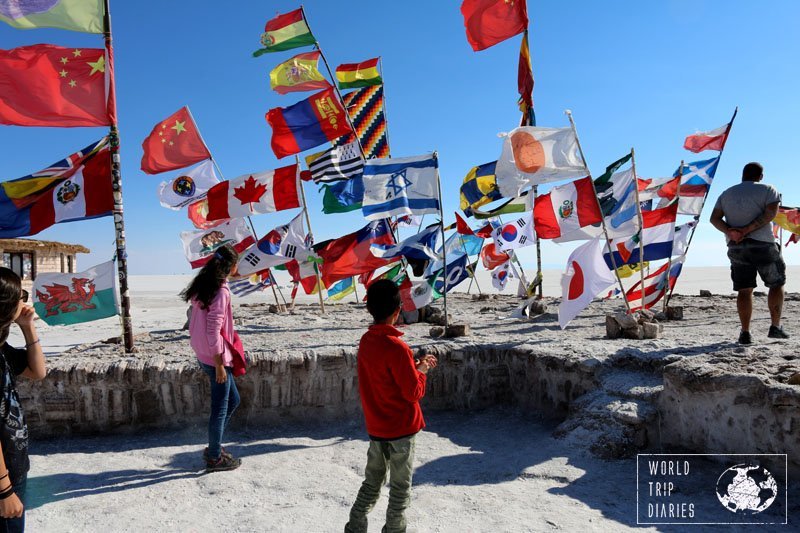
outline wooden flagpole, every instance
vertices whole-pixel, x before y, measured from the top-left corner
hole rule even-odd
[[[634,188],[635,195],[636,209],[639,225],[639,265],[641,286],[640,290],[641,296],[641,309],[644,309],[645,270],[644,265],[644,246],[643,241],[644,231],[644,225],[639,193],[638,180],[635,163],[635,151],[633,146],[630,151],[632,168]],[[627,295],[623,293],[623,298],[627,299]]]
[[[299,190],[300,189],[304,213],[309,232],[313,237],[313,232],[306,199],[303,182],[300,177],[300,165],[299,156],[295,154],[297,169],[297,173],[296,177]],[[315,263],[314,267],[317,283],[319,301],[322,314],[326,314],[322,291],[323,293],[323,287],[319,270],[319,269]]]
[[[688,255],[688,251],[693,240],[694,235],[698,226],[699,226],[700,214],[695,216],[696,225],[692,229],[690,236],[688,240],[686,250],[684,255]],[[726,130],[725,145],[735,119],[738,113],[738,106],[736,106],[732,117]],[[710,188],[711,184],[710,183],[706,190],[701,207],[701,213],[710,192]],[[718,155],[717,170],[719,166],[719,162],[724,151],[725,146],[723,145],[722,149]],[[672,295],[674,292],[675,287],[673,286],[670,291],[669,298],[671,299]],[[681,182],[683,178],[682,173],[680,176]]]
[[[186,108],[194,126],[198,136],[209,154],[209,158],[214,166],[221,179],[225,180],[224,175],[217,161],[214,157],[208,145],[205,141],[190,108],[187,104]],[[251,229],[252,234],[257,242],[259,238],[251,218],[252,217],[248,216],[246,218]],[[280,302],[275,288],[276,283],[270,283],[276,304],[276,305],[280,306]],[[271,279],[275,281],[271,274],[270,272]],[[284,306],[286,303],[284,298],[284,300]]]
[[[475,272],[472,268],[470,262],[469,255],[466,248],[463,238],[459,233],[459,240],[462,246],[462,250],[463,250],[467,258],[467,262],[466,267],[471,276],[470,286],[467,293],[469,294],[469,289],[471,289],[471,285],[473,280],[474,280],[479,293],[482,294],[482,292],[477,279],[475,276]]]
[[[684,165],[685,161],[682,159],[679,168],[679,175],[676,193],[676,198],[675,200],[678,204],[679,209],[680,196],[681,184]],[[672,260],[673,254],[671,253],[668,261],[667,272],[667,283],[669,288],[670,278],[670,273],[672,264]],[[671,291],[670,289],[664,299],[663,306],[663,311],[666,313],[669,301],[671,297]],[[674,237],[673,239],[673,247],[674,245]]]
[[[113,198],[113,215],[115,234],[117,263],[119,286],[123,340],[125,351],[129,353],[135,351],[132,325],[127,263],[126,239],[125,234],[120,153],[120,143],[116,111],[115,78],[110,10],[109,5],[109,0],[104,0],[104,40],[108,62],[109,92],[108,96],[110,103],[113,107],[113,121],[110,127],[109,138],[111,161],[111,171]]]
[[[607,249],[609,253],[613,269],[621,291],[627,312],[630,313],[630,306],[625,295],[625,289],[620,277],[614,256],[604,217],[601,220],[601,221]],[[602,215],[602,210],[593,179],[589,170],[585,157],[577,132],[576,126],[572,114],[571,110],[566,110],[565,113],[568,117],[571,127],[576,138],[577,147],[583,163],[587,171],[588,176],[592,184],[593,192],[600,212]]]
[[[446,335],[449,324],[447,305],[447,258],[445,240],[445,236],[443,210],[442,200],[441,181],[438,168],[438,152],[434,151],[433,153],[433,157],[436,162],[436,173],[439,207],[439,211],[440,219],[439,223],[442,239],[442,243],[443,277],[444,275],[443,284],[444,291],[443,296],[443,302],[445,322],[445,335]]]

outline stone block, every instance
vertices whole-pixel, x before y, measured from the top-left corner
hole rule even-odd
[[[684,316],[684,308],[681,306],[668,306],[666,310],[666,316],[667,320],[683,320]]]
[[[711,297],[713,296],[710,290],[700,290],[699,292],[699,296],[702,297]]]
[[[445,336],[449,338],[461,337],[470,335],[470,326],[467,324],[451,324],[446,327]]]
[[[606,315],[605,319],[606,321],[606,330],[608,339],[616,339],[622,337],[622,328],[619,323],[616,319],[614,315]]]
[[[540,315],[547,313],[547,306],[543,300],[534,300],[529,307],[529,316]]]
[[[438,338],[443,336],[445,332],[444,327],[438,326],[436,326],[431,328],[429,332],[430,336],[434,338]]]
[[[642,338],[647,339],[654,339],[659,338],[660,334],[663,329],[662,325],[656,322],[645,322],[640,326],[642,333]]]

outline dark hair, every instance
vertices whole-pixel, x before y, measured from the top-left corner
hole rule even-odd
[[[374,282],[367,287],[367,309],[377,323],[389,317],[400,308],[401,304],[400,292],[398,286],[391,280],[387,279],[383,279]]]
[[[0,267],[0,344],[4,342],[8,337],[10,326],[19,306],[22,293],[22,286],[20,277],[10,269],[4,267]]]
[[[760,163],[754,162],[750,162],[743,167],[742,176],[742,181],[758,181],[762,177],[763,173],[763,167]]]
[[[180,296],[187,302],[196,299],[205,310],[209,307],[223,283],[233,270],[238,260],[238,253],[231,245],[223,245],[216,250],[209,261],[204,265],[186,289],[181,292]]]

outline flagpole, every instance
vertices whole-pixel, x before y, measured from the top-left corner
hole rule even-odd
[[[630,306],[625,295],[625,290],[620,277],[611,245],[611,240],[609,238],[604,216],[602,216],[602,207],[600,203],[596,188],[587,164],[577,132],[576,126],[572,114],[571,110],[566,110],[565,113],[568,117],[572,129],[576,139],[578,150],[591,182],[595,199],[597,203],[598,209],[601,214],[601,222],[606,242],[606,246],[608,250],[613,269],[621,291],[627,312],[630,313]]]
[[[357,304],[360,300],[359,299],[357,288],[357,280],[355,276],[353,276],[352,279],[354,290],[354,294],[356,302]]]
[[[109,90],[108,99],[113,112],[113,119],[109,132],[109,140],[111,160],[111,170],[113,202],[113,216],[115,232],[116,250],[123,336],[125,351],[129,353],[134,352],[134,345],[128,277],[126,242],[124,222],[124,211],[121,170],[120,143],[116,110],[115,77],[114,73],[111,22],[109,0],[104,0],[104,39],[106,51],[108,58]]]
[[[438,151],[433,151],[433,157],[436,162],[436,172],[439,208],[440,219],[439,223],[442,239],[442,243],[443,277],[444,275],[443,284],[444,291],[443,296],[443,300],[445,324],[445,334],[446,336],[449,323],[447,305],[447,258],[445,240],[443,209],[442,198],[441,181],[438,168]]]
[[[337,81],[332,71],[317,39],[314,37],[315,44],[316,48],[319,52],[328,73],[331,79],[332,85],[343,108],[345,117],[352,131],[359,148],[362,158],[366,161],[366,155],[360,139],[348,111],[341,93],[338,87]],[[300,9],[304,20],[312,36],[314,36],[309,24],[308,19],[305,13],[304,6],[301,5]]]
[[[471,287],[472,280],[474,280],[479,293],[482,294],[482,292],[476,277],[475,276],[475,271],[471,267],[468,253],[462,235],[458,234],[461,245],[467,259],[467,266],[466,264],[467,271],[471,274],[471,278],[470,289]],[[469,288],[467,293],[469,294]]]
[[[637,209],[637,215],[640,229],[639,234],[639,265],[641,285],[640,297],[641,303],[641,309],[644,309],[644,289],[645,285],[644,252],[644,246],[643,239],[644,231],[644,226],[638,183],[638,177],[636,172],[635,157],[635,151],[633,146],[630,151],[634,186],[635,198]],[[627,295],[623,293],[623,297],[627,300]]]
[[[524,269],[516,254],[514,249],[511,249],[507,252],[512,263],[516,262],[520,269],[520,278],[527,287],[528,283],[527,279],[524,273]],[[501,217],[498,214],[497,218],[500,223],[504,224]],[[537,239],[538,242],[538,236]]]
[[[299,156],[295,155],[297,170],[296,177],[299,189],[300,189],[306,223],[308,225],[309,233],[313,236],[313,232],[306,199],[303,182],[300,176],[300,165]],[[322,292],[323,288],[319,269],[315,263],[314,268],[316,277],[319,301],[322,314],[326,314]]]
[[[672,295],[672,289],[673,288],[669,287],[670,281],[670,274],[672,263],[672,258],[673,254],[671,253],[668,261],[667,274],[667,282],[669,290],[667,294],[664,299],[663,307],[663,311],[666,313],[669,301]],[[676,200],[675,200],[678,204],[679,209],[680,196],[681,184],[683,172],[684,165],[685,161],[681,159],[678,176],[679,175],[676,193]],[[673,248],[674,246],[674,237],[673,239]]]
[[[738,113],[738,106],[736,106],[732,117],[726,130],[725,137],[725,141],[719,154],[717,164],[717,170],[730,132],[735,119]],[[700,214],[695,216],[696,225],[692,229],[689,237],[684,255],[688,256],[688,251],[693,240],[694,235],[699,225],[700,218]],[[710,188],[711,184],[710,183],[706,190],[700,210],[701,213],[710,192]],[[669,296],[671,298],[674,291],[674,287],[672,287]],[[683,178],[682,173],[679,177],[681,182]]]
[[[196,120],[195,120],[191,111],[190,107],[187,105],[185,106],[195,128],[195,130],[209,155],[209,158],[217,172],[222,180],[225,180],[224,175],[217,161],[214,157],[208,145],[205,141],[200,130]],[[258,234],[255,229],[254,225],[250,216],[246,217],[251,229],[252,234],[256,241],[259,239]],[[280,306],[280,302],[275,287],[278,283],[273,283],[271,286],[276,305]],[[281,297],[283,300],[285,306],[286,302],[281,292]],[[270,278],[274,281],[273,277]]]

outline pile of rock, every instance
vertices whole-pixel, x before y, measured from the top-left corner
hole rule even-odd
[[[622,312],[606,315],[606,330],[608,339],[616,339],[621,338],[642,340],[643,339],[653,339],[658,338],[663,331],[663,325],[656,320],[654,313],[648,310],[642,310],[629,314]]]

